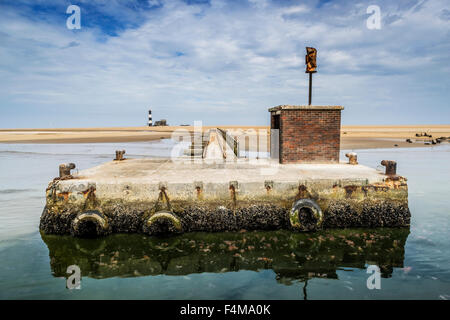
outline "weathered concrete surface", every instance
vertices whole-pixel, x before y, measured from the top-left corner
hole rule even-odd
[[[81,171],[72,179],[51,181],[47,190],[47,203],[41,218],[40,229],[46,233],[82,235],[99,235],[117,232],[140,232],[155,234],[162,232],[217,231],[223,230],[291,228],[303,231],[334,227],[349,227],[408,226],[410,221],[406,179],[398,176],[386,176],[381,172],[361,165],[335,164],[304,164],[278,165],[263,160],[214,163],[200,160],[185,162],[174,162],[168,160],[128,159],[123,161],[112,161],[90,169]],[[291,212],[294,203],[301,199],[312,199],[321,209],[320,217],[307,208]]]

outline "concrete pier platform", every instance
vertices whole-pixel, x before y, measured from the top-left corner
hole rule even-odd
[[[127,159],[122,161],[113,161],[82,171],[68,179],[56,179],[49,183],[46,193],[47,199],[40,225],[42,232],[50,234],[71,234],[77,236],[93,236],[125,232],[154,234],[196,231],[216,231],[248,229],[289,229],[301,231],[312,231],[325,228],[358,227],[409,227],[410,219],[406,179],[396,175],[386,175],[382,172],[365,166],[342,163],[334,164],[297,164],[281,165],[264,159],[251,161],[241,160],[224,162],[202,160],[182,161],[144,159]]]
[[[280,165],[265,159],[260,160],[220,162],[215,160],[183,161],[139,159],[128,159],[124,161],[111,161],[90,169],[80,171],[75,180],[67,180],[61,184],[72,184],[76,181],[80,182],[95,181],[101,183],[117,184],[128,183],[154,183],[164,179],[167,183],[175,184],[199,181],[215,183],[224,183],[234,180],[249,183],[253,182],[258,183],[270,179],[282,182],[297,182],[301,180],[334,180],[341,181],[345,180],[362,181],[369,183],[382,182],[386,177],[383,172],[363,165],[349,165],[345,163],[335,164],[302,164]]]

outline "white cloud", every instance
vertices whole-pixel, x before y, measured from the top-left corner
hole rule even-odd
[[[381,122],[389,115],[400,122],[413,122],[414,117],[394,118],[410,110],[419,122],[427,121],[421,108],[428,95],[434,95],[433,104],[426,112],[436,122],[441,121],[449,93],[440,90],[438,94],[427,86],[421,89],[419,84],[427,79],[449,84],[448,61],[449,22],[438,18],[444,7],[444,1],[427,2],[418,7],[403,10],[388,3],[380,5],[383,17],[389,14],[402,17],[390,25],[383,25],[381,30],[365,29],[365,6],[338,5],[320,10],[306,4],[280,7],[274,2],[265,1],[238,8],[225,2],[214,1],[211,6],[187,4],[181,1],[166,1],[161,9],[148,11],[144,22],[136,28],[119,31],[117,37],[107,37],[105,41],[98,41],[101,30],[84,28],[79,32],[66,30],[63,19],[61,25],[41,20],[25,18],[13,10],[0,11],[0,109],[3,115],[0,126],[47,126],[47,118],[62,122],[57,126],[88,125],[140,125],[145,123],[146,109],[151,104],[156,118],[166,118],[174,124],[203,120],[206,124],[235,123],[263,124],[268,122],[267,107],[286,103],[301,104],[306,102],[307,77],[304,73],[304,46],[318,47],[319,73],[315,75],[313,103],[342,104],[352,111],[344,114],[344,122],[362,123]],[[423,76],[430,69],[439,71],[432,77]],[[367,119],[367,110],[378,110]],[[407,86],[418,88],[409,93]],[[35,120],[41,121],[42,125],[36,125]]]
[[[295,5],[297,6],[286,7],[288,8],[281,9],[281,14],[286,15],[296,14],[301,13],[306,13],[310,11],[310,8],[307,7],[303,5]]]

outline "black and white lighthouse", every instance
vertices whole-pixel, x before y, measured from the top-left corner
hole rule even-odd
[[[148,112],[148,126],[152,126],[152,114],[150,109]]]

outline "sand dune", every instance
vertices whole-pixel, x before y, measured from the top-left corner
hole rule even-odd
[[[402,125],[394,126],[342,126],[341,133],[341,149],[360,149],[381,148],[404,147],[428,147],[433,145],[427,145],[425,144],[436,138],[443,137],[450,138],[450,125]],[[416,137],[416,133],[427,133],[433,137]],[[411,139],[413,143],[406,142],[406,139]]]
[[[170,138],[173,132],[181,129],[193,132],[194,126],[167,126],[165,127],[126,127],[94,128],[22,129],[0,129],[0,143],[94,143],[148,141],[164,138]],[[441,137],[450,137],[450,125],[420,125],[378,126],[342,126],[341,135],[341,149],[357,149],[403,147],[428,147],[425,142]],[[221,128],[227,129],[260,130],[268,130],[268,126],[218,126]],[[416,137],[415,133],[425,133],[432,135],[432,138],[426,137]],[[202,130],[207,130],[216,126],[204,126]],[[408,143],[405,141],[408,137],[414,143]]]

